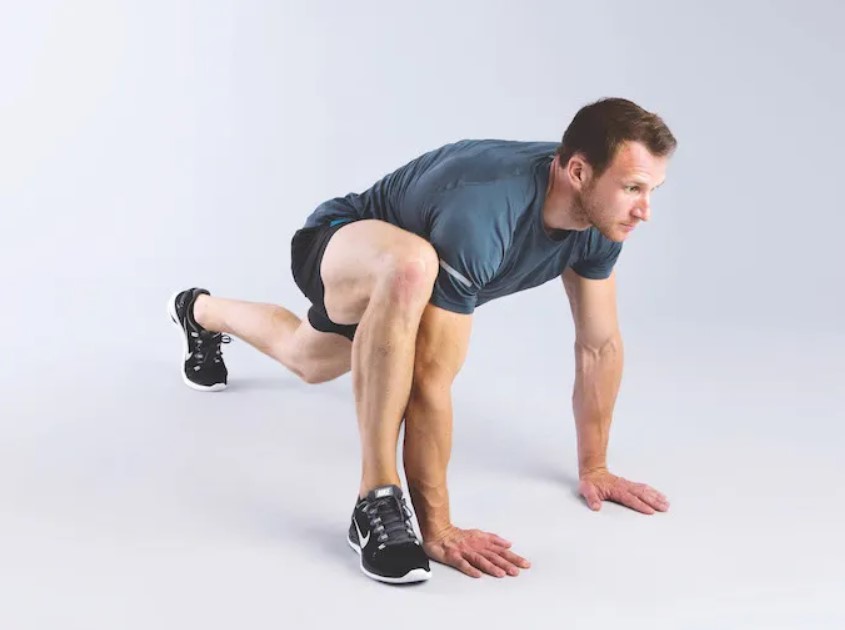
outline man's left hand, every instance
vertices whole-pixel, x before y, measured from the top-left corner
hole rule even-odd
[[[584,497],[588,506],[595,511],[600,510],[603,501],[611,501],[625,506],[645,514],[652,514],[656,511],[664,512],[668,510],[669,503],[665,496],[653,488],[643,483],[636,483],[614,475],[604,468],[583,473],[580,478],[579,491],[580,495]]]

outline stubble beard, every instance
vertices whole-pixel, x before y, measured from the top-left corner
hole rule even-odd
[[[579,222],[586,223],[588,227],[596,227],[600,232],[604,233],[601,223],[596,221],[600,215],[597,207],[591,199],[591,188],[588,188],[579,195],[576,209]]]
[[[578,213],[589,226],[595,227],[606,239],[616,242],[620,240],[614,232],[614,224],[606,222],[602,220],[602,214],[598,206],[589,197],[589,190],[580,196],[578,203]]]

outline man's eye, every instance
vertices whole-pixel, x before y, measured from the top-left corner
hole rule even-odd
[[[628,186],[627,189],[630,192],[639,190],[639,187],[637,186]]]

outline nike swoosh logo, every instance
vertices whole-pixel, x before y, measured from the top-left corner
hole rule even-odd
[[[366,537],[363,536],[357,522],[357,518],[353,518],[354,523],[356,528],[359,539],[359,545],[362,550],[367,544],[371,536],[371,532],[368,532]]]

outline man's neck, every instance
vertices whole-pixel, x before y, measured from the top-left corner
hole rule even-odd
[[[580,231],[590,228],[590,223],[583,218],[577,200],[577,194],[565,177],[562,169],[558,168],[558,159],[556,155],[549,167],[549,178],[542,212],[543,216],[543,224],[547,231],[557,230]]]

